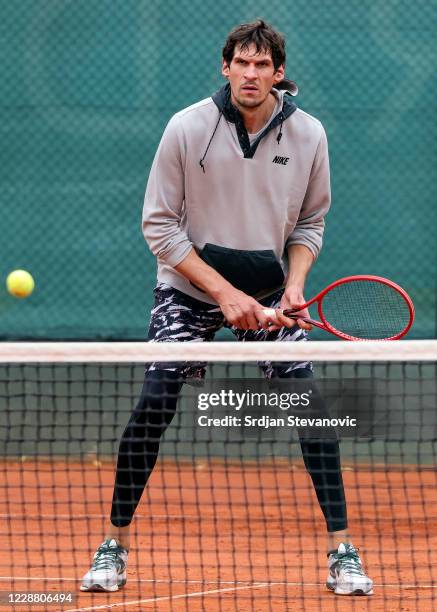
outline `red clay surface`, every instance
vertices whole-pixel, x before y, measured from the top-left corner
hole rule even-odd
[[[154,472],[134,522],[127,586],[115,594],[79,593],[80,578],[88,570],[92,554],[103,538],[112,495],[113,465],[94,462],[30,461],[0,463],[0,515],[2,551],[0,558],[0,591],[74,591],[76,603],[65,606],[0,606],[0,611],[87,610],[199,612],[336,611],[437,611],[437,479],[435,471],[417,468],[353,466],[344,470],[351,533],[369,573],[376,583],[373,597],[338,597],[326,591],[326,543],[324,522],[308,476],[300,463],[279,462],[263,464],[262,471],[256,463],[209,462],[178,465],[161,462]]]

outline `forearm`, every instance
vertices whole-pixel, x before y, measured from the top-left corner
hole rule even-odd
[[[314,261],[314,256],[310,249],[303,245],[299,244],[292,244],[288,248],[289,272],[286,281],[286,288],[293,287],[298,288],[303,292],[306,279]]]
[[[292,319],[288,319],[282,315],[273,313],[265,313],[259,302],[236,288],[199,257],[193,248],[188,255],[175,269],[194,284],[202,289],[218,303],[225,317],[230,324],[240,329],[249,329],[257,331],[261,328],[267,330],[278,329],[283,326],[292,327],[295,323]]]
[[[211,297],[219,303],[224,292],[234,289],[232,285],[215,270],[207,264],[199,257],[194,249],[192,249],[182,262],[175,266],[175,270],[181,274],[198,287],[205,291]]]

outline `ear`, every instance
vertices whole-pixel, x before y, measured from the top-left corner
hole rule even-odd
[[[274,84],[276,84],[282,81],[285,77],[285,68],[283,64],[281,65],[280,65],[274,74],[273,79],[274,77]]]
[[[225,60],[223,58],[222,61],[222,74],[227,80],[229,77],[229,66]]]

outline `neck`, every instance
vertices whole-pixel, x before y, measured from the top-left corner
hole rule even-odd
[[[231,102],[240,112],[243,118],[244,124],[248,133],[255,133],[261,130],[267,123],[271,116],[276,103],[276,98],[271,92],[269,94],[262,104],[256,107],[252,107],[242,106],[231,94]]]

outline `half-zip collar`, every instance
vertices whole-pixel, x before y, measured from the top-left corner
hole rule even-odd
[[[238,138],[244,157],[249,159],[253,158],[260,141],[273,129],[280,126],[280,128],[277,140],[279,145],[282,135],[282,125],[285,120],[294,113],[297,107],[291,99],[291,95],[288,90],[283,93],[278,91],[278,95],[282,96],[282,109],[266,127],[256,140],[251,145],[241,112],[231,103],[231,92],[230,85],[228,82],[211,97],[222,115],[228,121],[235,124]]]

